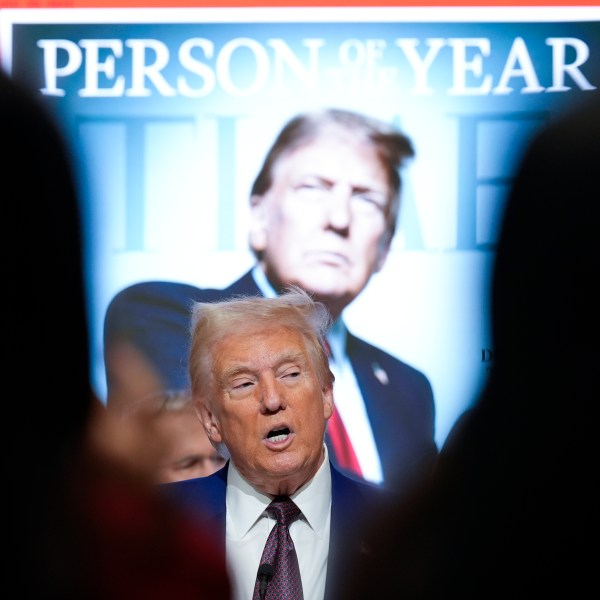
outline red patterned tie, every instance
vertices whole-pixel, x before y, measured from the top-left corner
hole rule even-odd
[[[327,429],[329,444],[333,451],[339,467],[362,477],[362,471],[346,429],[335,404],[333,413],[328,422]],[[327,354],[331,359],[332,355],[330,346],[327,340],[324,340],[324,346]]]
[[[296,550],[288,528],[302,513],[294,502],[288,496],[279,496],[273,500],[266,510],[277,522],[269,534],[261,559],[260,564],[271,564],[274,569],[274,574],[267,587],[266,600],[304,600],[303,592]],[[254,591],[253,600],[259,600],[259,584],[257,580]]]

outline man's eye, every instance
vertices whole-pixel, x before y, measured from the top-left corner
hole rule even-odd
[[[365,213],[366,214],[376,214],[385,213],[385,199],[376,194],[368,193],[362,193],[360,194],[353,194],[352,199],[354,209]]]
[[[188,470],[196,467],[201,461],[201,457],[194,456],[190,456],[179,460],[173,464],[174,469],[179,471]]]
[[[251,391],[253,386],[255,385],[255,381],[251,378],[245,377],[238,377],[233,380],[226,383],[223,390],[227,393],[237,395],[242,395]]]
[[[205,458],[203,459],[208,461],[213,465],[217,465],[221,466],[225,464],[226,460],[222,456],[218,455],[211,455],[207,457],[203,457]]]
[[[353,197],[354,199],[359,200],[366,202],[372,203],[376,203],[375,199],[370,196],[367,194],[355,194]]]
[[[294,380],[300,377],[301,373],[301,370],[297,368],[292,368],[294,369],[288,369],[282,373],[281,377],[285,379],[293,381]]]
[[[211,466],[224,464],[225,459],[219,455],[195,455],[184,458],[178,461],[173,465],[175,469],[181,471],[195,469],[204,466],[204,463],[209,463]]]
[[[385,200],[380,197],[380,196],[367,193],[354,194],[353,199],[383,211],[385,206]]]
[[[254,382],[249,380],[245,380],[245,381],[237,382],[231,387],[234,389],[245,389],[254,385]]]
[[[297,183],[293,188],[297,191],[303,192],[318,191],[326,191],[327,187],[323,182],[317,179],[306,179]]]

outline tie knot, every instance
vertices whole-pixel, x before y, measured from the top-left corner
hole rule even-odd
[[[267,512],[276,519],[278,523],[288,526],[300,517],[301,512],[297,505],[287,496],[277,496],[267,508]]]

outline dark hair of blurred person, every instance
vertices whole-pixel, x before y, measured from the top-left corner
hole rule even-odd
[[[598,168],[600,153],[600,101],[596,98],[564,113],[538,132],[526,150],[510,193],[500,236],[492,284],[492,331],[494,338],[494,365],[488,384],[474,407],[463,415],[443,447],[434,477],[403,507],[380,518],[370,531],[371,554],[349,568],[350,575],[340,596],[346,600],[381,597],[410,599],[508,597],[583,597],[596,587],[598,523],[598,378],[599,350],[600,204],[598,200]]]
[[[2,245],[4,292],[3,320],[5,367],[7,396],[4,405],[4,481],[9,495],[9,538],[3,537],[6,572],[19,597],[54,598],[229,598],[229,581],[214,560],[207,538],[195,526],[165,505],[143,478],[92,444],[89,427],[105,414],[103,406],[94,398],[91,390],[82,242],[77,185],[70,155],[56,123],[31,92],[0,71],[0,132],[4,148],[0,184],[4,210]]]

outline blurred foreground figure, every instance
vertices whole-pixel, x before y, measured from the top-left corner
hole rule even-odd
[[[2,236],[4,295],[2,332],[6,358],[5,372],[19,385],[19,398],[6,398],[3,415],[6,433],[3,437],[4,476],[8,497],[8,538],[3,538],[8,574],[18,597],[45,599],[216,598],[229,599],[229,581],[217,563],[204,532],[165,505],[146,478],[94,441],[96,422],[105,425],[105,408],[93,398],[89,378],[90,366],[82,262],[82,246],[76,188],[65,146],[53,121],[32,96],[0,71],[0,130],[5,150],[2,161],[1,189],[6,234]]]
[[[585,597],[596,586],[598,523],[598,445],[599,353],[600,205],[598,198],[598,168],[600,156],[600,102],[584,106],[540,131],[526,152],[509,199],[498,248],[492,291],[492,323],[494,339],[494,366],[488,385],[478,403],[457,424],[440,455],[438,468],[428,487],[420,491],[405,508],[384,516],[371,531],[371,554],[349,568],[347,586],[338,597],[345,600],[371,598],[502,598]]]

